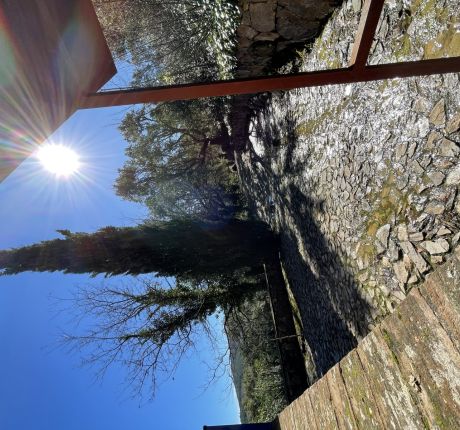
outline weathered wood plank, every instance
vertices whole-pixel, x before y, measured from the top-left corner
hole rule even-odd
[[[279,430],[283,430],[288,429],[291,424],[290,419],[290,415],[289,411],[290,405],[287,407],[282,411],[278,414],[276,422],[278,426]]]
[[[436,272],[432,274],[420,288],[420,292],[434,313],[456,347],[460,352],[460,263],[455,257],[447,262]]]
[[[305,416],[305,429],[314,430],[320,430],[317,424],[316,419],[312,405],[309,390],[308,390],[298,398],[298,403]]]
[[[294,430],[302,430],[306,428],[309,428],[305,426],[306,418],[306,417],[302,407],[300,406],[298,398],[291,403],[292,428]]]
[[[432,277],[421,286],[419,292],[424,298],[431,309],[438,318],[440,323],[446,331],[457,349],[460,350],[460,315],[455,308],[455,304],[449,299],[449,296],[442,285],[443,280],[437,275]]]

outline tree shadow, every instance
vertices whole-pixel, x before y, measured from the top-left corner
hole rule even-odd
[[[295,154],[297,138],[298,113],[288,106],[289,102],[282,97],[276,100],[278,112],[273,112],[273,104],[269,103],[256,116],[256,127],[253,132],[258,143],[263,142],[263,153],[248,145],[249,163],[240,163],[240,170],[245,188],[259,215],[279,233],[281,244],[281,255],[288,281],[301,315],[305,340],[310,350],[316,374],[311,376],[313,380],[322,375],[358,344],[358,340],[369,331],[372,308],[360,294],[351,270],[343,264],[341,256],[323,233],[318,216],[326,211],[323,201],[316,198],[303,187],[301,179],[306,165],[295,161]],[[308,153],[303,159],[308,161]]]

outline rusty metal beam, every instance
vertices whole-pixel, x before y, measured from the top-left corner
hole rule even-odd
[[[351,57],[349,62],[349,66],[355,66],[355,68],[362,68],[366,66],[367,61],[381,13],[385,0],[366,0],[361,12],[360,21],[352,51]]]
[[[426,75],[460,72],[460,57],[447,58],[370,66],[358,69],[351,68],[319,71],[276,76],[240,79],[202,83],[135,89],[108,91],[89,95],[81,101],[80,108],[95,108],[143,103],[154,103],[166,101],[194,99],[196,98],[248,94],[281,90],[288,90],[296,88],[361,82]]]
[[[361,15],[359,27],[353,48],[348,68],[328,70],[273,76],[249,78],[203,83],[199,83],[121,90],[114,90],[91,94],[81,100],[79,108],[93,108],[181,100],[220,96],[250,94],[306,87],[363,82],[377,80],[447,73],[460,72],[460,57],[447,58],[370,66],[366,66],[367,60],[385,0],[366,0]]]

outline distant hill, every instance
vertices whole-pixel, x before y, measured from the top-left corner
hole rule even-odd
[[[280,354],[276,343],[271,339],[275,337],[267,293],[260,291],[252,298],[244,302],[238,309],[234,309],[227,317],[225,326],[229,343],[232,373],[240,408],[240,418],[243,423],[250,422],[263,422],[273,420],[277,413],[288,404],[280,360]]]

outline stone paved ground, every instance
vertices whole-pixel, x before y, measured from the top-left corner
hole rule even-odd
[[[460,181],[460,75],[448,75],[298,90],[275,95],[251,125],[250,150],[239,157],[238,166],[243,183],[260,217],[268,222],[282,236],[282,255],[288,279],[302,316],[304,335],[310,349],[309,372],[313,378],[325,373],[405,297],[409,290],[445,259],[460,238],[460,199],[458,192]],[[460,54],[460,0],[391,0],[386,3],[370,62],[380,63]],[[303,56],[303,70],[339,67],[347,63],[359,17],[360,0],[348,0],[332,18],[310,53]]]
[[[460,428],[460,276],[460,246],[447,263],[435,270],[421,286],[412,290],[405,301],[394,312],[361,341],[359,345],[330,370],[325,375],[280,413],[274,423],[277,430],[307,429],[312,430],[344,429],[415,430],[422,429],[455,430]]]

